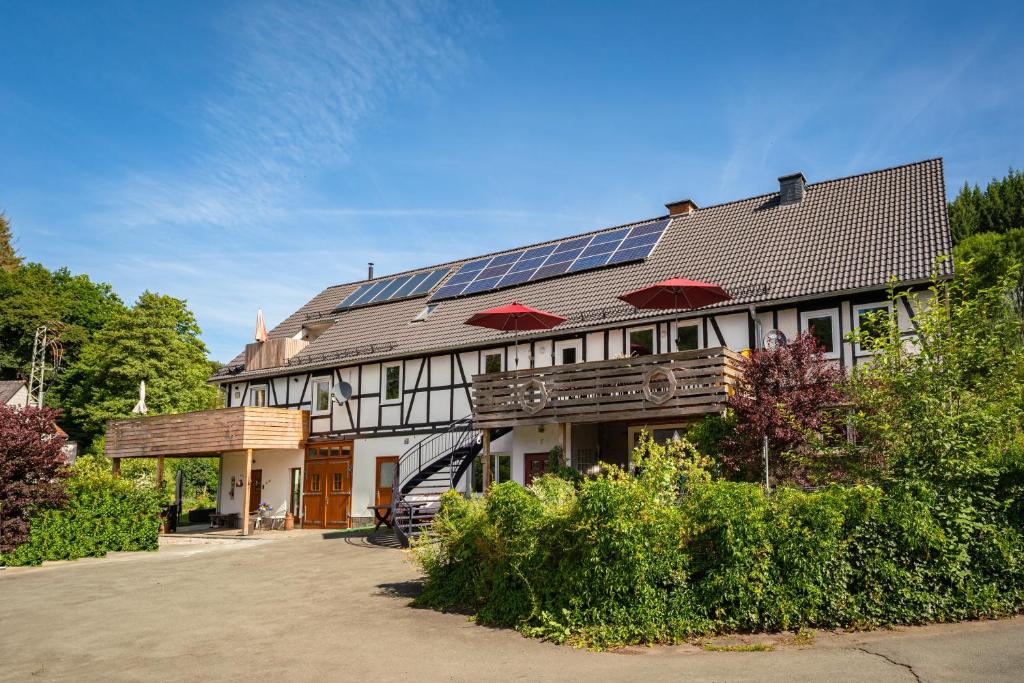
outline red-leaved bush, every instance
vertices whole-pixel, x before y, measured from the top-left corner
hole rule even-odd
[[[63,481],[68,474],[62,449],[67,439],[57,431],[55,421],[59,413],[53,409],[17,408],[0,405],[0,553],[9,553],[29,538],[29,519],[36,510],[61,505],[65,495]]]
[[[836,415],[831,409],[845,400],[841,385],[846,376],[841,366],[826,359],[816,339],[810,333],[803,333],[785,345],[771,350],[755,350],[741,362],[742,378],[735,394],[727,400],[736,417],[735,433],[725,442],[721,459],[724,466],[743,479],[755,481],[763,478],[762,444],[764,436],[768,436],[770,456],[770,473],[776,481],[784,480],[800,484],[810,483],[807,468],[791,453],[806,443],[809,434],[820,433]]]

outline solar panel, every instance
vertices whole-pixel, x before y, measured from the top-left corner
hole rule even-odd
[[[650,255],[668,224],[668,218],[654,222],[629,228],[622,228],[595,235],[568,239],[561,242],[476,260],[465,264],[432,295],[431,301],[476,293],[589,269],[643,259]]]
[[[348,309],[354,307],[419,296],[427,293],[443,280],[451,271],[449,267],[414,274],[393,277],[361,285],[338,304],[336,311]],[[460,287],[473,281],[476,273],[466,273],[468,277]],[[483,263],[488,263],[486,258]]]

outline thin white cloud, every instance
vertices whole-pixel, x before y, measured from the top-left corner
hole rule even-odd
[[[392,97],[411,92],[425,92],[464,67],[468,60],[458,41],[475,20],[462,6],[424,0],[383,0],[360,3],[303,2],[239,4],[237,14],[224,18],[224,36],[234,45],[221,88],[216,96],[201,105],[201,124],[195,128],[194,147],[203,151],[189,154],[172,168],[154,168],[113,179],[101,191],[108,201],[97,222],[116,227],[137,227],[161,225],[200,225],[252,229],[253,224],[268,224],[285,216],[290,194],[297,192],[312,174],[346,162],[362,125]]]

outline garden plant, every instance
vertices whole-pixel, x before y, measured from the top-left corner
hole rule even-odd
[[[968,273],[932,288],[927,306],[916,300],[915,335],[902,335],[892,315],[879,314],[860,343],[875,355],[834,387],[841,392],[842,439],[834,439],[827,420],[810,424],[793,421],[795,453],[781,453],[783,463],[828,462],[833,482],[810,492],[800,485],[813,466],[780,468],[772,489],[739,479],[728,452],[749,435],[737,434],[729,418],[696,428],[693,441],[714,446],[706,456],[685,440],[662,445],[645,438],[633,455],[638,475],[607,465],[599,475],[574,482],[548,474],[526,489],[514,483],[498,483],[482,498],[467,499],[449,492],[430,534],[415,546],[415,557],[427,577],[418,604],[439,609],[469,608],[480,623],[512,626],[529,635],[598,649],[626,644],[672,642],[719,633],[843,627],[864,628],[1002,616],[1022,611],[1024,596],[1024,360],[1019,323],[1003,285],[975,292]],[[896,311],[906,293],[892,293]]]

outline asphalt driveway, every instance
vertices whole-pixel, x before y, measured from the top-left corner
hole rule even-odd
[[[409,597],[417,591],[417,574],[401,550],[375,545],[364,539],[307,533],[275,539],[171,544],[157,553],[134,553],[36,568],[0,570],[0,680],[401,680],[718,680],[955,680],[1018,681],[1024,668],[1024,619],[924,627],[891,632],[841,634],[817,633],[811,645],[794,645],[788,637],[749,639],[769,642],[776,649],[763,652],[711,652],[696,646],[633,648],[613,653],[591,653],[527,639],[512,631],[477,626],[464,616],[408,608]]]

